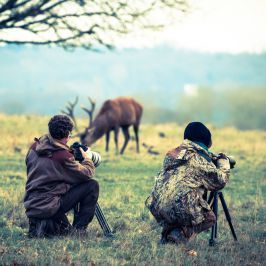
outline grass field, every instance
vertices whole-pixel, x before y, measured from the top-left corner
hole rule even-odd
[[[135,153],[135,144],[132,140],[124,156],[115,156],[113,141],[109,154],[104,152],[104,140],[100,140],[93,148],[102,153],[103,163],[97,170],[97,176],[101,189],[99,201],[109,222],[116,232],[114,239],[108,239],[104,237],[95,218],[89,228],[89,237],[59,237],[51,239],[27,239],[27,222],[22,202],[26,177],[24,159],[27,149],[33,138],[46,132],[47,117],[27,116],[10,116],[0,115],[1,128],[0,133],[0,261],[0,266],[5,264],[12,265],[57,265],[62,264],[81,265],[253,265],[265,265],[266,258],[265,251],[265,208],[264,204],[266,163],[266,133],[262,131],[239,131],[233,128],[218,129],[211,127],[213,134],[213,151],[221,151],[234,155],[237,160],[237,167],[232,172],[230,182],[224,190],[224,194],[230,210],[239,240],[236,244],[232,239],[227,223],[222,212],[219,218],[219,245],[212,247],[208,246],[209,233],[203,233],[186,246],[163,245],[157,244],[160,237],[160,229],[144,206],[144,202],[152,187],[154,180],[154,176],[160,169],[165,152],[181,143],[184,127],[175,124],[155,125],[142,125],[141,130],[141,141],[153,146],[160,154],[156,156],[150,154],[142,147],[140,155]],[[193,249],[197,252],[197,256],[187,255],[187,249]],[[166,138],[160,138],[158,132],[165,132]],[[79,121],[84,126],[86,121]]]

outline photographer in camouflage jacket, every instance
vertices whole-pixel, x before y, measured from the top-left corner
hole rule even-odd
[[[161,243],[172,242],[177,244],[186,242],[199,233],[211,227],[215,223],[216,218],[210,207],[204,197],[207,190],[213,191],[222,189],[229,180],[230,170],[229,160],[222,153],[214,165],[213,159],[214,155],[208,150],[212,144],[211,134],[208,128],[200,122],[191,122],[186,128],[184,134],[184,141],[180,146],[168,152],[164,160],[163,167],[156,177],[155,184],[151,194],[146,200],[146,204],[158,223],[163,227]]]

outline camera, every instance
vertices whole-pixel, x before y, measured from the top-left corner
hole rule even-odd
[[[74,142],[70,147],[73,152],[76,161],[82,162],[84,159],[81,153],[79,148],[81,148],[86,152],[88,149],[88,147],[78,142]],[[101,157],[99,153],[92,151],[91,152],[92,153],[92,157],[91,159],[94,164],[95,167],[98,167],[100,165],[101,161]]]
[[[224,156],[229,160],[230,168],[231,169],[233,169],[234,168],[236,164],[236,160],[231,156],[229,156],[222,154],[214,154],[213,159],[214,164],[216,165],[217,161],[218,160],[222,158],[224,158]]]

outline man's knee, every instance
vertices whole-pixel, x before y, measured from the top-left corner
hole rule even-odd
[[[91,181],[91,185],[94,191],[95,191],[99,192],[99,185],[98,181],[97,181],[93,179],[89,180]]]
[[[86,192],[87,190],[89,194],[90,193],[92,192],[96,194],[99,194],[99,184],[95,179],[91,179],[89,180],[85,183],[83,184],[85,188],[86,186]]]
[[[206,212],[204,216],[205,216],[205,218],[204,222],[209,224],[210,226],[214,225],[216,221],[216,217],[214,213],[212,212],[214,211],[210,211]]]

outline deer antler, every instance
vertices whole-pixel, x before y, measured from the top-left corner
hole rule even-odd
[[[91,126],[93,118],[93,114],[95,109],[96,102],[94,100],[93,101],[91,97],[88,97],[88,99],[91,105],[91,108],[89,109],[85,107],[82,106],[81,108],[89,115],[89,127]]]
[[[61,110],[62,113],[70,117],[71,117],[72,121],[73,120],[75,127],[76,131],[77,129],[78,131],[77,124],[74,114],[74,109],[78,102],[78,97],[77,95],[74,101],[75,102],[72,102],[68,101],[68,105],[66,106],[66,110]]]

